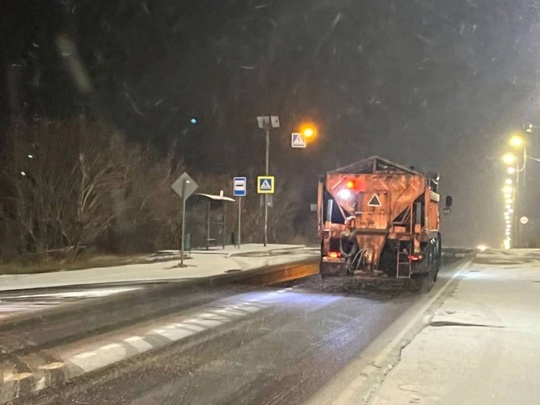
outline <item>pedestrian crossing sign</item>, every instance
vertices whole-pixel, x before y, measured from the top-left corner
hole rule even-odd
[[[301,133],[292,133],[291,136],[291,147],[294,148],[306,148],[306,141],[304,137]]]
[[[258,176],[257,179],[257,192],[260,194],[274,194],[275,180],[274,176]]]

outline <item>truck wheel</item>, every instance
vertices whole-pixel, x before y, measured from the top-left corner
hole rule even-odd
[[[428,273],[422,273],[414,275],[414,278],[411,279],[413,283],[413,290],[418,293],[423,294],[428,293],[433,288],[434,282],[434,275],[430,272]]]

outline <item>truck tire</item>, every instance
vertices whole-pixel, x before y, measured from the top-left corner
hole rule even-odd
[[[417,274],[411,280],[413,284],[413,291],[421,294],[425,294],[431,291],[433,287],[434,283],[434,275],[430,272],[428,273],[423,273]]]

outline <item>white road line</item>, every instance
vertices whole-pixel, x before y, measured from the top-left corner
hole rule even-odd
[[[61,368],[65,366],[65,363],[61,362],[51,362],[53,363],[48,363],[39,367],[39,369],[46,370],[52,370]]]
[[[153,346],[149,343],[145,341],[142,337],[138,336],[134,336],[124,339],[124,342],[128,343],[131,347],[133,347],[138,353],[142,353],[152,349]]]
[[[20,381],[26,378],[32,377],[34,375],[31,373],[15,373],[13,374],[5,375],[3,381],[5,382]]]
[[[196,318],[190,321],[190,322],[205,326],[205,327],[209,328],[219,326],[223,324],[225,322],[222,322],[214,320],[200,318]]]
[[[178,329],[163,331],[165,332],[161,335],[172,341],[177,341],[188,336],[195,334],[197,332],[181,328],[176,328]]]
[[[83,353],[78,354],[74,356],[73,357],[73,358],[78,359],[84,359],[92,357],[96,355],[96,353],[94,352],[85,352]]]
[[[163,324],[136,335],[126,337],[121,341],[125,343],[110,343],[97,348],[92,348],[93,351],[88,351],[64,358],[67,364],[60,363],[56,367],[66,367],[66,378],[72,378],[91,371],[110,365],[127,358],[129,353],[128,346],[139,353],[166,346],[171,342],[175,342],[201,332],[247,316],[264,308],[266,304],[259,304],[251,301],[247,303],[243,303],[228,307],[215,309],[207,307],[206,312],[188,319],[176,318],[180,321]],[[145,339],[158,334],[168,340],[151,344]],[[53,368],[53,362],[44,367]]]
[[[140,341],[144,340],[143,339],[143,338],[139,336],[134,336],[124,339],[124,341],[130,343]]]
[[[115,349],[123,346],[119,345],[121,344],[115,343],[114,344],[110,344],[103,346],[98,349],[103,350],[108,350]]]
[[[179,328],[181,328],[192,331],[197,332],[199,332],[205,330],[206,328],[202,326],[194,324],[189,323],[185,323],[190,321],[188,320],[184,321],[184,322],[176,324]]]

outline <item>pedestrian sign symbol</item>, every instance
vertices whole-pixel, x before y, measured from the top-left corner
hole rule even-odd
[[[301,133],[292,133],[291,136],[291,147],[294,148],[306,148],[306,141],[304,137]]]
[[[258,176],[257,181],[257,192],[260,194],[273,194],[274,192],[275,181],[274,180],[274,176]]]
[[[368,206],[375,207],[381,207],[382,205],[378,196],[376,195],[378,194],[374,194],[368,203]]]

